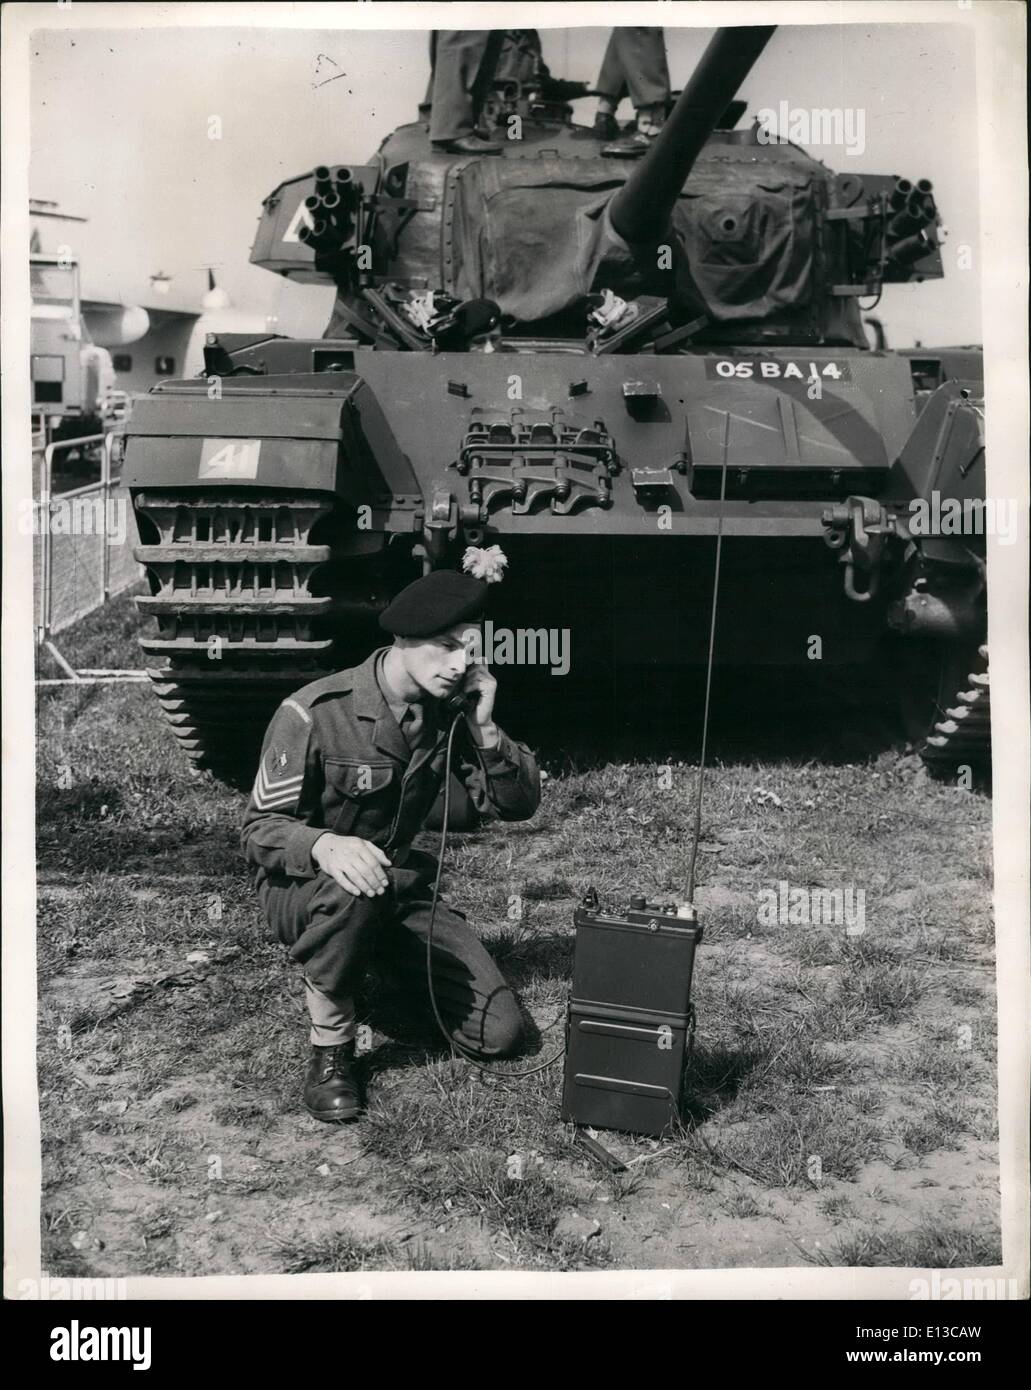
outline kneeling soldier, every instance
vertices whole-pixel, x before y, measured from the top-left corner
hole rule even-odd
[[[379,625],[395,639],[355,667],[315,681],[282,703],[269,726],[242,831],[243,854],[255,866],[260,899],[271,928],[304,969],[312,1048],[303,1098],[307,1111],[320,1120],[337,1122],[357,1116],[361,1103],[353,1072],[355,1021],[353,996],[367,963],[383,962],[412,1001],[427,1004],[426,943],[436,862],[410,846],[440,792],[452,715],[444,701],[462,692],[470,699],[455,736],[453,767],[477,810],[511,822],[531,817],[540,803],[540,776],[530,748],[509,738],[492,720],[497,681],[476,657],[488,582],[499,577],[505,560],[498,548],[467,549],[464,563],[469,573],[435,570],[405,588],[382,613]],[[523,1039],[523,1018],[514,994],[461,913],[440,902],[434,919],[432,972],[437,1006],[460,1049],[484,1057],[509,1056]]]

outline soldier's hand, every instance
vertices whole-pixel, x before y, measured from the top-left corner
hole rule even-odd
[[[327,832],[316,840],[311,852],[312,861],[346,891],[356,896],[366,895],[372,897],[383,894],[389,884],[384,869],[391,866],[391,860],[379,847],[359,837],[338,835]]]
[[[476,702],[472,707],[467,717],[471,723],[481,728],[490,728],[493,723],[493,711],[497,690],[497,681],[484,662],[479,661],[468,669],[464,681],[463,694],[474,697]]]

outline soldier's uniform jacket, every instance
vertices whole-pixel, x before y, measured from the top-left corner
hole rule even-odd
[[[402,864],[442,786],[450,718],[427,701],[423,738],[413,754],[375,678],[376,661],[387,648],[380,648],[360,665],[310,683],[280,705],[266,733],[260,763],[243,823],[241,841],[246,860],[257,868],[258,885],[274,874],[309,880],[319,873],[311,858],[312,846],[323,832],[358,836],[380,847],[396,866]],[[462,718],[455,735],[451,765],[479,812],[511,821],[530,818],[540,803],[540,775],[531,750],[499,730],[499,744],[493,749],[477,749]]]

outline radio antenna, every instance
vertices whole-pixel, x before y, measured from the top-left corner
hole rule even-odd
[[[729,412],[724,415],[723,452],[719,505],[717,524],[713,587],[703,713],[701,746],[692,840],[688,872],[687,902],[693,906],[695,890],[697,858],[700,838],[704,780],[706,761],[715,639],[717,618],[727,474],[729,451],[729,435],[730,417]]]

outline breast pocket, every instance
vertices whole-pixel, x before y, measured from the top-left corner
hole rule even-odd
[[[354,834],[369,838],[390,825],[396,808],[396,794],[398,766],[391,762],[374,762],[354,760],[326,759],[324,764],[329,803],[326,808],[326,822],[336,834]]]

